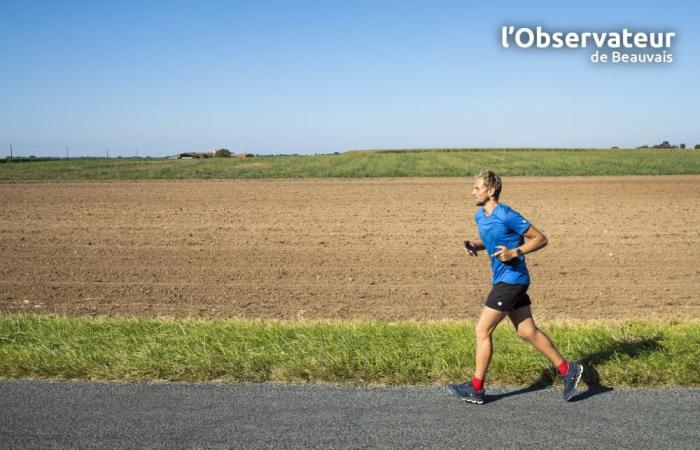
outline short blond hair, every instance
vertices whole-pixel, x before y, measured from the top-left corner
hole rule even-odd
[[[494,196],[497,200],[499,199],[502,187],[502,182],[500,176],[494,172],[490,170],[483,170],[478,172],[475,176],[476,179],[482,179],[484,182],[484,186],[490,189],[494,188]]]

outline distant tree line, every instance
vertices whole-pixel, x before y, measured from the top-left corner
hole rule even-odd
[[[659,149],[686,149],[686,144],[682,143],[678,145],[671,145],[668,141],[664,141],[660,144],[659,144],[651,146],[644,145],[636,148],[641,149],[648,148]],[[696,144],[693,149],[700,149],[700,144]]]

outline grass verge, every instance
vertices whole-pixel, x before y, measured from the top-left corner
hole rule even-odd
[[[53,316],[22,315],[0,317],[0,378],[30,377],[59,379],[203,381],[210,380],[236,381],[326,382],[356,385],[381,384],[434,384],[463,379],[472,372],[474,361],[473,324],[444,322],[287,322],[252,320],[169,320],[134,318],[69,318]],[[587,365],[584,381],[590,385],[627,386],[700,386],[700,323],[674,323],[658,324],[626,323],[617,325],[552,325],[545,328],[564,355]],[[529,346],[519,340],[510,327],[502,326],[495,333],[495,353],[489,373],[489,382],[503,384],[559,383],[554,368]]]
[[[335,177],[340,178],[373,177],[440,177],[471,176],[480,169],[490,168],[505,176],[583,176],[700,174],[700,150],[643,149],[637,150],[559,149],[542,150],[534,149],[444,149],[440,150],[388,151],[353,151],[335,155],[258,157],[252,158],[217,158],[196,160],[146,159],[116,159],[96,158],[10,161],[0,159],[0,181],[84,180],[210,179],[305,178]]]

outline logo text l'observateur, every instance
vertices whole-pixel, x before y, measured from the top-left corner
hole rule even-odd
[[[621,31],[603,32],[547,32],[540,25],[534,29],[526,27],[502,26],[501,31],[501,43],[503,48],[510,48],[513,43],[517,48],[530,49],[562,49],[597,48],[590,56],[592,63],[609,63],[618,64],[641,63],[664,63],[669,64],[673,62],[673,56],[671,50],[673,40],[676,36],[676,32],[633,32],[625,27]]]

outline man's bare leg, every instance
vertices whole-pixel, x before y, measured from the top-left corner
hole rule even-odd
[[[532,345],[541,353],[552,361],[555,366],[559,366],[564,360],[548,336],[537,327],[532,317],[530,305],[512,310],[508,314],[517,332],[518,336]]]
[[[484,381],[491,358],[493,350],[492,338],[492,334],[496,327],[508,313],[496,310],[485,306],[482,311],[478,322],[475,328],[476,342],[476,365],[474,377]]]

